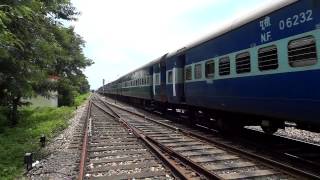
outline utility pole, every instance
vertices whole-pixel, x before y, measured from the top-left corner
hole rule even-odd
[[[103,96],[104,94],[104,90],[105,86],[104,88],[105,83],[105,79],[102,80],[103,86],[102,85],[103,90],[102,88],[103,92]]]

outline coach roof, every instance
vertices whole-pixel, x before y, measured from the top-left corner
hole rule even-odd
[[[299,1],[300,0],[280,0],[280,1],[273,4],[262,7],[261,8],[251,12],[251,14],[249,11],[249,15],[242,18],[236,19],[232,22],[231,23],[224,26],[220,27],[211,34],[206,36],[205,37],[186,46],[175,51],[169,53],[167,57],[172,57],[172,56],[181,54],[187,50],[205,43],[222,35],[236,29],[241,27],[251,22],[267,15],[282,8]]]

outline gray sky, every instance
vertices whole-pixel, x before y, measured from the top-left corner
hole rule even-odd
[[[91,88],[95,89],[101,86],[103,77],[108,82],[112,81],[125,74],[139,67],[168,52],[179,49],[188,44],[215,31],[219,27],[235,19],[246,15],[250,12],[265,5],[280,0],[183,0],[95,0],[71,0],[74,5],[81,14],[78,21],[72,23],[77,33],[81,35],[86,42],[86,46],[84,52],[87,57],[94,60],[95,64],[85,70],[85,73],[88,77]]]

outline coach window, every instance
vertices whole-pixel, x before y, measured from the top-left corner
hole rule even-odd
[[[185,68],[185,80],[192,80],[192,66],[189,66]]]
[[[230,73],[230,61],[229,57],[224,57],[220,59],[219,60],[219,75],[222,76],[229,75]]]
[[[196,64],[195,67],[194,71],[195,77],[195,79],[201,79],[202,77],[202,71],[201,64]]]
[[[213,60],[209,60],[211,61],[207,61],[205,65],[205,77],[208,78],[212,78],[214,77],[215,69],[215,65]]]
[[[278,67],[278,60],[277,47],[274,45],[271,46],[262,48],[258,50],[258,60],[259,70],[262,71],[277,69]]]
[[[247,73],[251,71],[250,62],[250,56],[249,52],[243,52],[245,53],[238,54],[236,57],[236,72],[239,74],[243,73]]]
[[[308,36],[306,37],[290,41],[288,45],[288,49],[289,65],[292,67],[298,67],[309,66],[313,65],[317,63],[317,59],[316,42],[314,37],[312,36]]]
[[[172,83],[173,79],[173,76],[172,71],[168,71],[168,83]]]

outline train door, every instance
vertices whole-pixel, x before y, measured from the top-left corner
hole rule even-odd
[[[157,63],[153,65],[153,71],[152,80],[153,78],[152,85],[152,92],[154,99],[158,100],[159,93],[159,89],[158,85],[160,85],[160,63]]]
[[[148,83],[150,84],[148,84],[150,88],[149,89],[149,93],[152,100],[154,96],[153,90],[154,88],[154,84],[153,81],[154,83],[153,78],[153,66],[151,66],[149,70]]]
[[[185,102],[185,98],[184,81],[184,69],[186,61],[186,57],[185,54],[181,54],[183,55],[179,55],[176,63],[173,69],[173,83],[174,93],[177,97],[178,95],[178,100],[181,102]]]
[[[166,92],[166,62],[164,57],[165,57],[164,55],[160,62],[160,78],[161,76],[160,85],[160,101],[163,102],[167,101]]]

